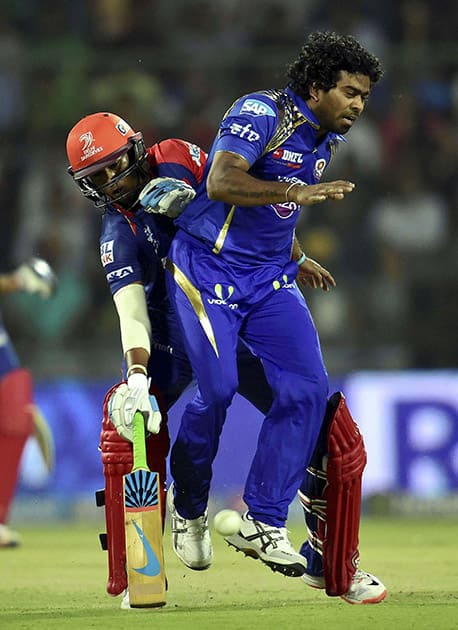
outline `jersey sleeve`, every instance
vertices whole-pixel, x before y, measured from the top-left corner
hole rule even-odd
[[[156,144],[148,150],[151,157],[154,161],[158,176],[163,177],[171,177],[182,180],[196,188],[202,180],[207,159],[207,155],[201,148],[194,144],[178,139],[167,139]]]
[[[264,94],[254,93],[240,98],[230,109],[221,122],[217,138],[212,151],[228,151],[243,156],[251,166],[262,156],[277,127],[278,111],[274,101]]]
[[[107,232],[103,232],[100,241],[100,249],[101,261],[106,277],[112,295],[125,286],[137,282],[143,282],[143,275],[141,265],[138,258],[136,241],[134,233],[129,234],[129,230],[135,228],[135,226],[130,226],[126,221],[121,230],[111,230]]]

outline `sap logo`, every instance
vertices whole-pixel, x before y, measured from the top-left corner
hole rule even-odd
[[[116,279],[121,279],[133,273],[133,268],[130,266],[126,266],[128,267],[123,267],[117,270],[115,270],[107,274],[107,280],[110,281]]]
[[[240,111],[241,114],[245,113],[256,116],[263,115],[275,117],[275,112],[271,107],[264,103],[258,100],[252,99],[247,99],[244,103]]]
[[[114,240],[112,240],[101,244],[100,251],[102,265],[105,266],[113,262],[114,262]]]
[[[321,158],[316,161],[314,168],[313,174],[316,179],[321,179],[321,177],[326,167],[327,163],[325,159]]]
[[[217,299],[213,298],[208,298],[207,301],[210,305],[221,305],[228,306],[230,309],[235,310],[239,308],[237,303],[232,304],[228,304],[226,300],[230,299],[234,292],[234,286],[228,285],[225,292],[227,296],[224,296],[224,292],[222,284],[217,283],[214,287],[214,289]]]
[[[260,139],[260,135],[252,129],[251,123],[243,126],[238,123],[232,123],[230,127],[231,133],[240,137],[246,139],[250,142],[254,142]]]
[[[303,164],[303,153],[293,152],[289,150],[280,148],[275,150],[272,154],[275,159],[278,159],[295,164]]]

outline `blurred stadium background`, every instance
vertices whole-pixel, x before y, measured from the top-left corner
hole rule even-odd
[[[1,266],[7,271],[32,254],[45,257],[54,265],[60,280],[58,295],[47,303],[31,296],[5,296],[0,306],[22,362],[34,372],[36,399],[50,422],[56,439],[57,468],[48,478],[32,440],[27,447],[13,518],[16,522],[54,518],[88,518],[93,514],[92,493],[103,484],[97,448],[103,395],[120,374],[120,345],[117,318],[99,261],[98,248],[99,215],[83,199],[66,172],[65,139],[69,128],[82,116],[101,109],[119,113],[151,143],[167,137],[181,137],[209,149],[218,120],[232,100],[246,91],[284,85],[284,71],[311,29],[328,29],[353,34],[380,57],[387,71],[384,80],[374,90],[367,109],[325,177],[352,178],[358,189],[343,203],[318,205],[304,212],[297,231],[306,252],[332,270],[339,287],[329,295],[307,294],[322,340],[324,356],[334,387],[343,387],[354,415],[362,427],[370,456],[365,481],[365,510],[380,513],[458,513],[458,212],[458,81],[457,6],[455,0],[349,0],[344,3],[334,0],[120,0],[22,0],[18,2],[0,0],[0,188],[4,206],[0,236]],[[254,442],[260,418],[239,399],[225,431],[215,473],[215,493],[225,502],[236,501]],[[181,402],[171,415],[172,434],[178,421]],[[244,425],[243,449],[240,438],[240,424]]]

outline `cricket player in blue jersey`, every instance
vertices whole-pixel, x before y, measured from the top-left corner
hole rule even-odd
[[[298,273],[324,289],[333,285],[333,278],[302,253],[294,233],[301,206],[345,198],[355,186],[348,181],[319,182],[340,142],[362,112],[371,89],[383,74],[379,61],[350,36],[343,37],[332,33],[312,33],[288,71],[289,85],[283,90],[266,90],[242,96],[228,109],[219,127],[197,194],[175,222],[179,229],[172,242],[167,261],[169,295],[175,306],[189,358],[198,383],[198,393],[186,407],[171,455],[171,470],[174,482],[168,493],[174,549],[182,561],[193,569],[189,560],[200,555],[200,569],[211,563],[211,540],[205,521],[214,459],[229,406],[238,387],[236,351],[239,336],[261,361],[274,398],[263,424],[243,495],[248,508],[238,533],[225,539],[229,544],[288,576],[302,576],[306,583],[352,603],[376,603],[385,598],[386,589],[377,578],[358,569],[358,540],[361,476],[365,463],[364,443],[340,393],[328,399],[328,381],[316,330],[306,303],[295,282]],[[285,525],[289,506],[299,489],[302,501],[313,519],[309,539],[298,554],[290,543]],[[317,488],[316,479],[323,481],[323,496],[310,496]],[[303,481],[306,468],[314,480]],[[350,494],[354,497],[348,504],[340,500]],[[324,534],[316,520],[326,523]],[[322,513],[327,498],[327,519]],[[341,463],[355,461],[344,470]]]

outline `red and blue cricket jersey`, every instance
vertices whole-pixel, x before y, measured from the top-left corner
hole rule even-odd
[[[125,211],[118,206],[113,205],[108,207],[102,218],[100,249],[101,260],[112,294],[132,283],[139,282],[144,285],[148,312],[152,327],[151,354],[148,369],[154,385],[161,390],[168,406],[172,405],[190,381],[192,373],[187,360],[178,326],[166,294],[163,263],[176,230],[171,220],[163,216],[150,214],[140,208],[134,212]],[[152,178],[162,176],[178,178],[196,187],[202,179],[207,155],[196,145],[177,139],[169,139],[158,143],[147,149]]]

